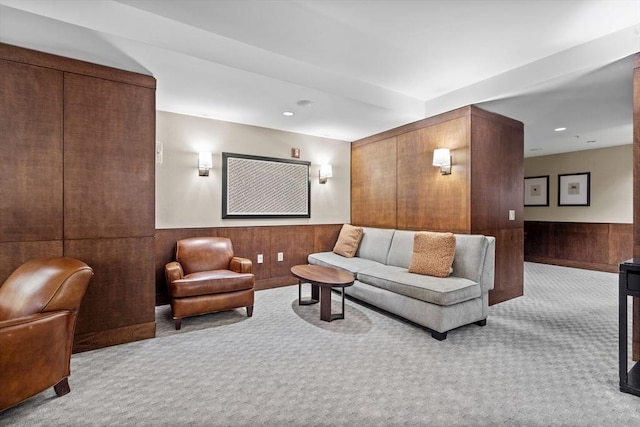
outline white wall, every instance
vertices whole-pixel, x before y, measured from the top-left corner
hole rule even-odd
[[[525,207],[525,220],[532,221],[579,222],[612,223],[633,223],[633,144],[614,147],[590,150],[545,156],[525,158],[525,177],[549,175],[549,207]],[[590,207],[559,207],[557,203],[558,185],[558,174],[580,173],[581,172],[591,172]]]
[[[157,111],[156,130],[156,140],[163,142],[163,164],[156,164],[156,228],[184,228],[241,226],[349,223],[350,219],[350,143],[342,141],[208,119]],[[222,152],[226,152],[287,159],[291,159],[291,148],[299,148],[301,152],[300,160],[311,161],[311,218],[297,219],[260,219],[234,220],[222,219]],[[199,177],[197,168],[199,151],[213,151],[213,167],[209,177]],[[333,177],[325,184],[318,184],[318,168],[322,163],[330,163],[333,167]]]

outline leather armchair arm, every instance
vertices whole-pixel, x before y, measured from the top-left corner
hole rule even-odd
[[[230,270],[239,273],[252,273],[252,262],[249,258],[235,257],[235,256],[231,259],[230,266]]]
[[[174,261],[166,264],[165,269],[165,276],[168,285],[176,280],[184,278],[184,273],[180,263]]]
[[[0,387],[0,410],[21,401],[54,385],[61,379],[69,376],[69,364],[71,348],[70,342],[73,338],[74,315],[70,310],[40,313],[15,319],[0,321],[0,372],[2,372],[2,387]]]

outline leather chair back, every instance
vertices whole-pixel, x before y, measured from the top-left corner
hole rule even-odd
[[[77,313],[93,272],[91,268],[79,260],[63,257],[33,259],[26,262],[15,270],[0,287],[0,320],[7,320],[26,316],[37,313],[61,310],[68,310]]]
[[[181,265],[185,274],[189,274],[202,271],[223,270],[228,270],[230,262],[234,255],[231,239],[220,237],[201,237],[197,238],[182,239],[177,242],[176,255],[176,259]]]

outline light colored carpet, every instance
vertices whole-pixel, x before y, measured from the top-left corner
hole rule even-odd
[[[183,330],[173,331],[168,307],[158,307],[158,338],[72,355],[71,393],[58,399],[51,389],[0,415],[0,425],[41,426],[400,426],[556,426],[640,426],[640,398],[618,391],[618,322],[616,274],[525,263],[525,296],[491,307],[487,327],[469,325],[450,332],[446,341],[435,341],[426,330],[348,300],[345,319],[327,323],[319,321],[319,306],[297,306],[297,286],[257,292],[254,316],[247,319],[244,309],[183,320]],[[339,308],[339,295],[334,295],[335,308]]]

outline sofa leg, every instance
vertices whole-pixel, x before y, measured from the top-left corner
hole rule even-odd
[[[487,322],[487,319],[485,319],[475,322],[476,325],[481,326],[486,326]]]
[[[253,305],[249,306],[246,307],[247,315],[248,317],[252,317],[253,313]]]
[[[70,391],[70,387],[68,383],[68,378],[64,378],[54,385],[54,389],[57,396],[59,397],[68,394]]]
[[[431,331],[431,334],[433,338],[439,341],[441,341],[445,340],[447,336],[447,332],[443,332]]]
[[[180,318],[174,318],[175,328],[176,330],[180,330],[181,329],[181,325],[182,319]]]

